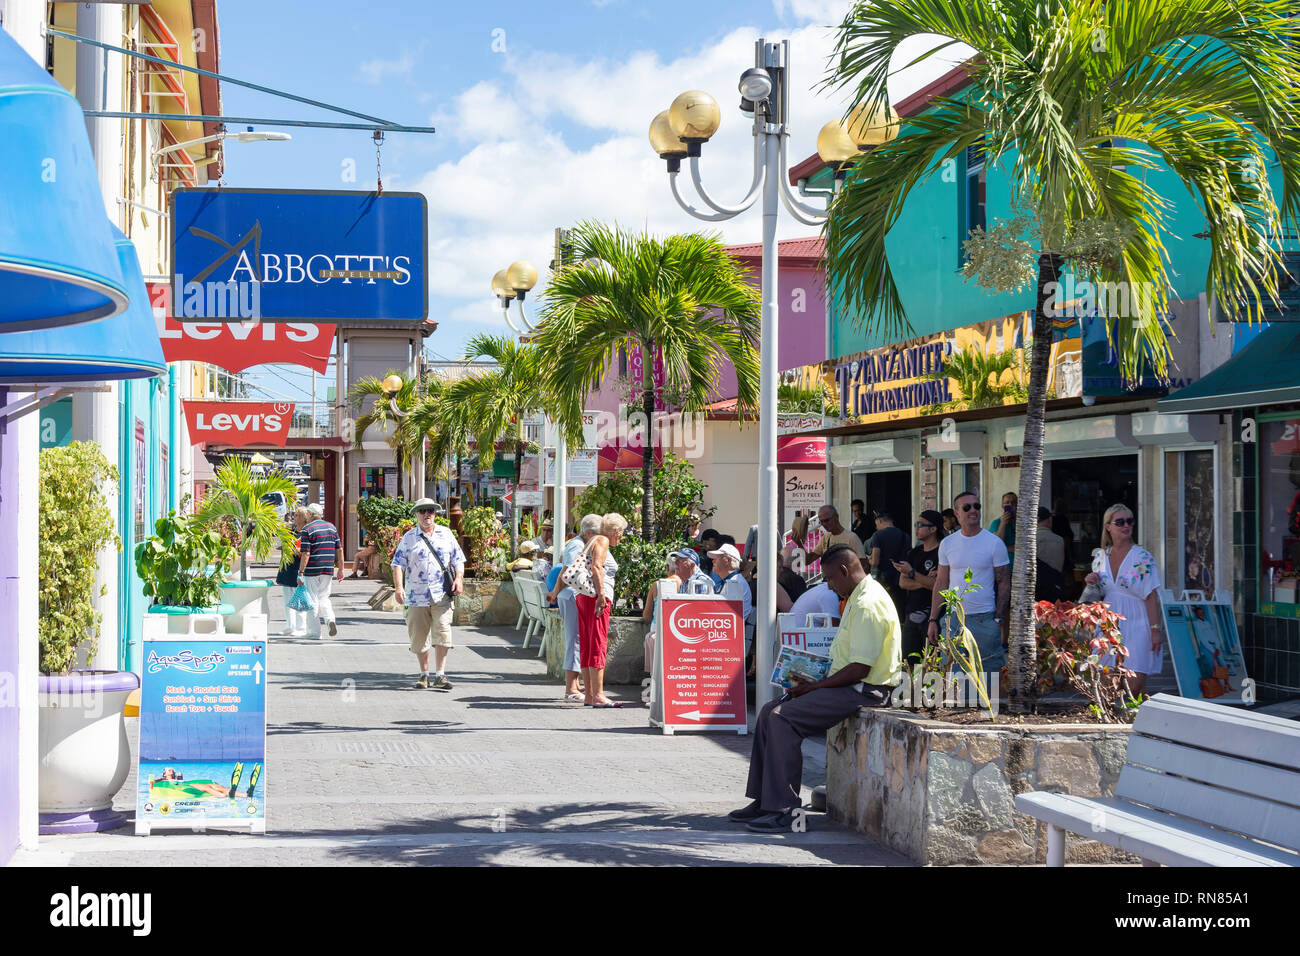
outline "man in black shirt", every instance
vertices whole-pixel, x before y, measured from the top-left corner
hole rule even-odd
[[[861,499],[854,499],[851,503],[852,518],[851,523],[851,529],[865,545],[872,534],[870,523],[865,513],[865,502]]]
[[[905,595],[904,612],[900,617],[902,628],[902,653],[904,665],[909,667],[917,662],[912,656],[923,653],[934,584],[938,566],[938,550],[940,541],[944,535],[941,513],[931,510],[922,511],[915,525],[918,545],[912,549],[906,560],[896,562],[893,567],[900,576],[900,586]]]
[[[870,560],[870,565],[877,579],[893,599],[901,621],[903,617],[903,595],[899,585],[899,574],[893,563],[906,557],[909,542],[906,534],[895,526],[891,517],[887,512],[878,511],[875,515],[876,532],[870,537],[865,546]]]

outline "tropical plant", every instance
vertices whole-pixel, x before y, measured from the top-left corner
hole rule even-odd
[[[585,514],[600,514],[619,513],[628,521],[628,535],[640,528],[639,506],[642,500],[642,490],[638,479],[629,471],[614,471],[601,474],[596,484],[589,486],[575,496],[572,507],[571,520],[575,525]]]
[[[518,489],[524,452],[531,448],[524,436],[524,419],[529,411],[549,405],[541,374],[542,354],[534,345],[521,344],[512,338],[479,334],[471,338],[466,347],[466,360],[489,359],[497,363],[497,369],[468,376],[447,386],[445,390],[445,404],[458,408],[467,431],[474,436],[478,447],[479,467],[484,470],[491,467],[497,442],[514,445],[514,487]],[[518,506],[510,509],[510,552],[516,554],[518,546]]]
[[[183,517],[172,511],[167,517],[158,519],[154,526],[155,535],[137,545],[134,555],[137,571],[143,582],[145,595],[153,598],[155,604],[171,606],[208,608],[220,605],[221,587],[225,579],[225,568],[231,565],[235,557],[235,549],[225,542],[218,531],[201,523],[196,517]]]
[[[1134,673],[1121,663],[1129,654],[1122,642],[1120,616],[1102,603],[1091,604],[1039,601],[1034,607],[1038,644],[1038,685],[1041,693],[1051,692],[1060,681],[1089,700],[1089,710],[1104,722],[1131,723],[1142,700],[1129,694],[1126,679]]]
[[[500,527],[494,510],[489,507],[481,506],[466,510],[461,521],[460,536],[465,544],[465,549],[469,558],[469,567],[479,578],[494,573],[504,564],[506,535]]]
[[[1027,398],[1027,391],[1016,373],[1021,369],[1018,351],[1012,350],[996,353],[986,353],[977,349],[966,351],[956,351],[947,356],[943,368],[922,376],[927,380],[937,381],[956,379],[960,397],[931,407],[926,413],[939,413],[956,410],[989,408],[1002,406],[1009,400],[1023,403]],[[1007,372],[1014,373],[1009,381],[1002,381]]]
[[[106,594],[106,586],[95,583],[101,549],[112,543],[119,552],[122,544],[115,533],[114,517],[103,488],[117,485],[120,472],[108,461],[97,443],[72,441],[69,445],[41,450],[39,462],[38,627],[41,672],[49,674],[69,672],[79,647],[86,646],[86,664],[93,662],[102,616],[95,606],[96,598]]]
[[[546,384],[556,398],[553,414],[574,448],[581,444],[581,410],[588,392],[595,388],[619,348],[638,343],[648,365],[657,355],[663,366],[665,393],[681,397],[682,414],[698,414],[719,397],[715,392],[723,362],[728,360],[736,370],[738,410],[742,418],[757,408],[759,363],[755,347],[759,333],[759,296],[747,273],[716,236],[676,235],[661,239],[587,221],[569,232],[574,248],[574,261],[554,271],[544,294],[546,303],[536,344],[546,356]],[[643,528],[656,528],[650,435],[645,435],[641,479]],[[648,426],[655,419],[654,377],[644,374],[641,411]]]
[[[975,0],[959,4],[926,0],[859,0],[841,24],[828,85],[852,87],[856,104],[868,115],[885,115],[888,82],[900,45],[922,33],[971,46],[968,89],[954,96],[938,95],[893,138],[872,148],[851,165],[826,227],[827,269],[844,292],[846,307],[875,331],[904,337],[907,323],[885,244],[914,186],[948,169],[971,147],[984,151],[986,167],[1010,170],[1012,209],[1030,223],[1028,246],[993,238],[1004,254],[983,256],[988,286],[1011,292],[1031,276],[1036,290],[1019,500],[1025,514],[1037,511],[1042,475],[1044,423],[1053,323],[1063,273],[1137,293],[1114,297],[1104,321],[1127,378],[1146,362],[1157,375],[1167,368],[1165,213],[1175,197],[1159,190],[1189,190],[1206,214],[1209,258],[1205,292],[1237,319],[1259,320],[1268,299],[1276,301],[1280,238],[1300,214],[1300,99],[1300,29],[1291,4],[1280,0]],[[1037,655],[1033,614],[1037,546],[1031,535],[1016,548],[1011,600],[1010,670],[1012,708],[1025,710],[1034,692]],[[1284,187],[1280,208],[1265,172],[1276,164]]]
[[[992,721],[995,715],[990,699],[981,653],[977,643],[966,625],[963,597],[978,590],[980,586],[972,583],[972,571],[968,567],[960,587],[951,587],[940,592],[946,614],[956,618],[957,626],[954,633],[950,625],[939,628],[939,640],[927,648],[927,655],[922,661],[923,671],[928,675],[942,673],[954,664],[958,666],[978,693],[981,703]],[[938,702],[942,706],[943,694]]]
[[[820,381],[815,388],[807,388],[792,384],[782,384],[778,386],[778,412],[784,414],[818,414],[830,417],[838,417],[840,410],[836,395],[835,389],[826,382]]]
[[[348,397],[355,411],[361,411],[368,399],[374,399],[369,407],[355,418],[352,440],[354,449],[360,450],[366,433],[371,427],[391,428],[393,432],[384,439],[394,450],[398,475],[409,475],[411,462],[418,456],[419,443],[412,438],[408,417],[418,401],[418,388],[416,380],[390,369],[383,379],[371,376],[359,378],[349,391]],[[390,393],[384,384],[394,377],[402,382],[396,393]]]
[[[689,461],[674,454],[667,453],[653,475],[654,497],[656,504],[656,541],[667,541],[679,538],[685,539],[690,525],[690,516],[693,512],[705,523],[718,511],[716,506],[705,507],[703,503],[703,490],[709,486],[694,476],[693,467]]]
[[[380,556],[379,567],[382,578],[388,583],[392,583],[392,561],[398,545],[405,533],[415,526],[415,522],[409,516],[396,524],[380,526],[373,533],[373,539]]]
[[[455,483],[462,498],[464,493],[461,471],[463,462],[470,457],[469,441],[471,434],[469,409],[447,399],[448,381],[435,375],[423,381],[419,392],[407,418],[407,429],[401,433],[409,455],[417,452],[419,443],[427,442],[428,460],[445,471],[450,460],[455,458],[454,477],[448,484]]]
[[[691,546],[684,538],[653,541],[647,541],[637,534],[628,533],[611,549],[618,566],[618,572],[615,578],[615,607],[626,614],[638,613],[643,606],[651,584],[664,576],[667,554]]]
[[[248,580],[247,551],[250,547],[257,561],[264,560],[274,546],[280,548],[282,564],[287,564],[294,556],[297,537],[292,527],[282,519],[271,502],[263,499],[276,494],[283,494],[289,504],[295,502],[299,493],[293,481],[278,473],[255,475],[248,460],[237,457],[228,458],[216,471],[214,484],[194,516],[200,523],[209,524],[228,515],[242,532],[238,545],[241,580]]]

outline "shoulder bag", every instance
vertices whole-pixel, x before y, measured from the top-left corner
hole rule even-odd
[[[449,571],[434,547],[431,541],[422,533],[419,534],[421,540],[429,550],[434,557],[442,571],[443,584],[445,595],[450,599],[453,595],[454,576]]]
[[[589,564],[589,558],[588,553],[592,542],[588,542],[579,558],[574,560],[561,574],[560,579],[562,583],[579,594],[592,598],[596,597],[596,590],[592,573]]]

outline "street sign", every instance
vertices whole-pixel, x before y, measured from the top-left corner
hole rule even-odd
[[[520,488],[515,493],[515,500],[520,507],[540,507],[543,503],[543,492],[539,489],[532,489]]]
[[[682,594],[659,598],[650,724],[661,727],[666,736],[682,730],[733,730],[741,734],[747,733],[744,632],[741,603],[707,595]]]
[[[616,426],[615,417],[612,413],[595,410],[584,410],[582,414],[583,448],[598,448],[602,441],[611,440],[603,432],[612,432]],[[558,434],[554,422],[548,416],[545,420],[545,426],[543,430],[543,445],[552,447],[556,446]]]
[[[183,188],[172,192],[172,312],[180,322],[252,319],[330,323],[339,320],[424,321],[428,316],[426,199],[421,193],[306,190]]]
[[[566,487],[587,486],[596,484],[598,479],[598,451],[593,448],[571,450],[567,459]],[[547,448],[544,455],[545,461],[545,484],[552,487],[555,483],[555,448]]]
[[[265,832],[265,762],[266,658],[266,615],[247,615],[243,634],[168,634],[168,615],[146,614],[145,619],[139,730],[136,823],[136,835],[148,835],[153,828],[228,826],[250,827],[253,832]],[[220,626],[220,618],[208,623],[199,616],[186,619],[191,630],[203,623]]]

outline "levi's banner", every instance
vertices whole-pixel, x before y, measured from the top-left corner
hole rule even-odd
[[[264,445],[285,446],[294,407],[293,403],[272,403],[229,401],[197,401],[185,400],[184,406],[192,444],[196,445],[206,442],[233,446]]]
[[[265,772],[266,639],[244,635],[189,637],[165,634],[165,620],[156,637],[146,635],[142,667],[136,800],[136,833],[142,836],[159,827],[226,825],[248,826],[255,832],[264,832],[267,783]]]
[[[262,319],[272,321],[332,322],[340,320],[424,321],[428,316],[426,199],[421,193],[198,188],[173,191],[171,208],[174,316],[183,323],[221,319]]]
[[[213,364],[232,372],[238,372],[255,365],[271,363],[299,365],[323,374],[327,369],[333,345],[335,325],[307,323],[178,322],[172,314],[170,287],[163,283],[146,283],[164,355],[167,362],[197,361]]]
[[[655,705],[650,718],[669,736],[678,730],[733,730],[743,734],[747,732],[744,635],[741,603],[707,595],[678,595],[662,598],[658,613],[659,633],[656,645]]]

